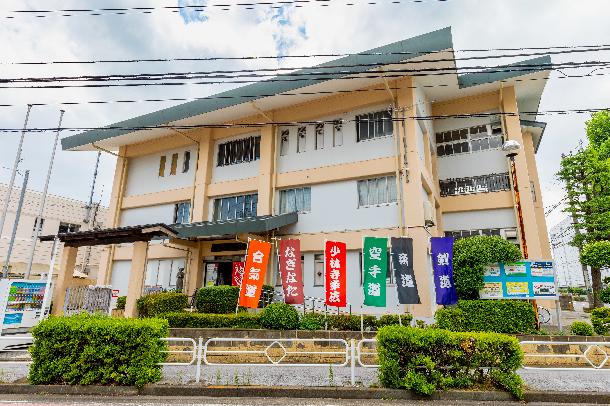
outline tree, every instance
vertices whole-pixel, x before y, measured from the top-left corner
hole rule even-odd
[[[483,286],[483,279],[484,269],[487,265],[500,262],[512,262],[520,260],[523,257],[519,247],[499,237],[480,236],[458,239],[455,243],[453,253],[454,281],[459,298],[463,300],[475,299],[479,299],[479,292]]]
[[[610,241],[610,111],[602,111],[593,114],[590,120],[586,124],[586,131],[589,144],[586,148],[581,147],[578,151],[562,157],[561,168],[557,175],[564,182],[567,194],[566,199],[567,205],[566,212],[570,213],[574,221],[574,227],[577,232],[571,244],[579,248],[582,254],[587,245],[601,241]],[[600,266],[594,260],[591,265],[593,307],[601,307],[600,293],[602,286]]]

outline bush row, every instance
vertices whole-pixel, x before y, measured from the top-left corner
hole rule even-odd
[[[168,292],[161,293],[151,294],[137,299],[137,306],[139,317],[155,317],[161,314],[172,312],[181,311],[188,307],[188,296],[182,293]]]
[[[84,314],[70,317],[52,317],[39,323],[32,331],[34,343],[30,349],[32,362],[29,373],[29,380],[31,384],[112,385],[130,385],[140,386],[161,380],[161,368],[158,363],[164,361],[167,345],[159,339],[169,336],[168,324],[166,320],[156,319],[134,319],[112,318],[98,315],[92,316]]]
[[[592,310],[591,315],[591,321],[594,329],[597,334],[602,335],[606,335],[610,334],[610,308],[597,308]]]
[[[211,286],[198,289],[196,293],[195,305],[198,311],[202,313],[227,314],[235,312],[239,297],[240,288],[237,286]],[[268,302],[272,302],[274,292],[274,288],[269,285],[263,285],[261,298]]]
[[[522,365],[523,354],[517,339],[506,335],[494,333],[472,333],[452,332],[440,329],[424,329],[396,326],[388,326],[380,329],[377,335],[380,368],[379,372],[380,382],[386,387],[412,390],[421,394],[430,395],[438,389],[461,388],[469,388],[478,384],[483,385],[489,383],[508,391],[518,398],[523,398],[522,381],[515,371]]]
[[[473,331],[492,332],[512,334],[528,334],[536,331],[536,317],[532,305],[526,301],[504,300],[460,300],[456,306],[437,310],[435,317],[438,327],[452,331]]]

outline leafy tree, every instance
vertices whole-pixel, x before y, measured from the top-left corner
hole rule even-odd
[[[577,247],[583,252],[585,247],[589,244],[597,242],[610,240],[610,111],[602,111],[593,114],[591,119],[586,124],[586,131],[589,144],[585,149],[581,147],[578,151],[562,157],[561,168],[557,175],[565,184],[567,195],[567,207],[565,211],[571,214],[577,232],[571,244]],[[602,286],[600,266],[598,261],[591,257],[592,254],[586,257],[591,264],[593,307],[600,307],[602,303],[600,297]],[[595,252],[599,247],[591,249],[591,253]]]
[[[454,246],[453,260],[454,270],[454,279],[459,298],[462,300],[471,299],[478,299],[480,290],[483,286],[483,275],[485,266],[493,263],[504,262],[513,262],[522,258],[522,254],[519,247],[499,237],[481,236],[476,236],[457,240]]]

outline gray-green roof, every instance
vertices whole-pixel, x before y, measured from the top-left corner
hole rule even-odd
[[[174,224],[169,227],[177,233],[179,239],[184,239],[214,237],[242,234],[243,233],[262,233],[277,229],[298,222],[298,213],[285,213],[287,214],[262,216],[241,219],[221,221],[201,222],[185,224]]]
[[[546,70],[549,68],[552,62],[549,55],[539,57],[515,63],[506,65],[500,68],[491,68],[478,72],[470,73],[458,76],[458,81],[460,88],[466,88],[482,84],[506,80],[533,73]]]

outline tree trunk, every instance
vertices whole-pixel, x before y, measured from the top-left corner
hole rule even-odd
[[[602,283],[601,272],[600,268],[593,268],[592,266],[591,270],[593,301],[593,308],[603,307],[603,304],[600,298],[600,294],[602,287]]]

